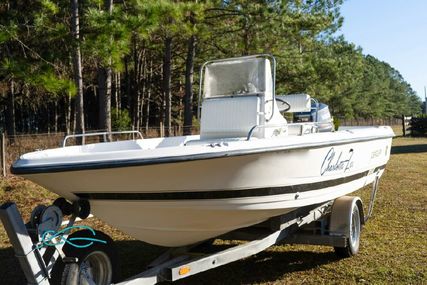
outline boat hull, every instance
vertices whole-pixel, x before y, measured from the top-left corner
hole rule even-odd
[[[70,200],[84,198],[90,201],[92,213],[96,216],[126,233],[145,242],[168,247],[184,246],[212,238],[236,229],[256,224],[278,215],[284,214],[297,208],[332,200],[355,191],[373,182],[376,176],[381,176],[390,154],[391,138],[379,138],[379,139],[349,143],[324,145],[317,147],[288,149],[196,160],[113,168],[65,171],[46,173],[24,174],[25,177]]]

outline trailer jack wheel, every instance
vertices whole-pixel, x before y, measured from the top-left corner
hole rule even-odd
[[[65,215],[71,215],[73,212],[73,208],[72,204],[68,202],[65,198],[59,197],[61,198],[57,198],[52,204],[60,208],[64,216]]]
[[[90,214],[90,206],[89,201],[80,199],[80,200],[77,201],[78,211],[78,217],[82,219],[86,219]]]

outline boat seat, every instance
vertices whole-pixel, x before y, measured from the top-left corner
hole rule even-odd
[[[278,107],[280,111],[284,111],[289,113],[302,112],[310,112],[311,110],[311,97],[307,94],[291,94],[287,95],[276,95],[276,100],[282,100],[286,102],[288,104],[284,104],[280,101],[278,101]]]
[[[206,139],[219,138],[242,137],[246,137],[251,128],[256,125],[260,125],[263,117],[264,103],[264,96],[261,94],[255,94],[251,95],[240,95],[220,97],[207,98],[203,101],[202,108],[200,132],[200,137],[202,140]]]

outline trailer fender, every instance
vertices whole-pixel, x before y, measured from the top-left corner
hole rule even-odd
[[[364,218],[363,205],[362,200],[358,197],[345,196],[338,198],[334,201],[331,212],[329,227],[329,231],[330,235],[343,236],[350,237],[350,226],[348,221],[350,220],[352,213],[353,205],[356,204],[359,210],[361,224],[364,224]]]

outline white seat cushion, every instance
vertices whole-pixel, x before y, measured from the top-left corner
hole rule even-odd
[[[241,96],[237,95],[232,97],[222,97],[205,99],[202,104],[201,125],[201,129],[200,133],[201,139],[240,137],[245,137],[253,126],[261,124],[260,120],[264,98],[263,96],[259,95]]]

